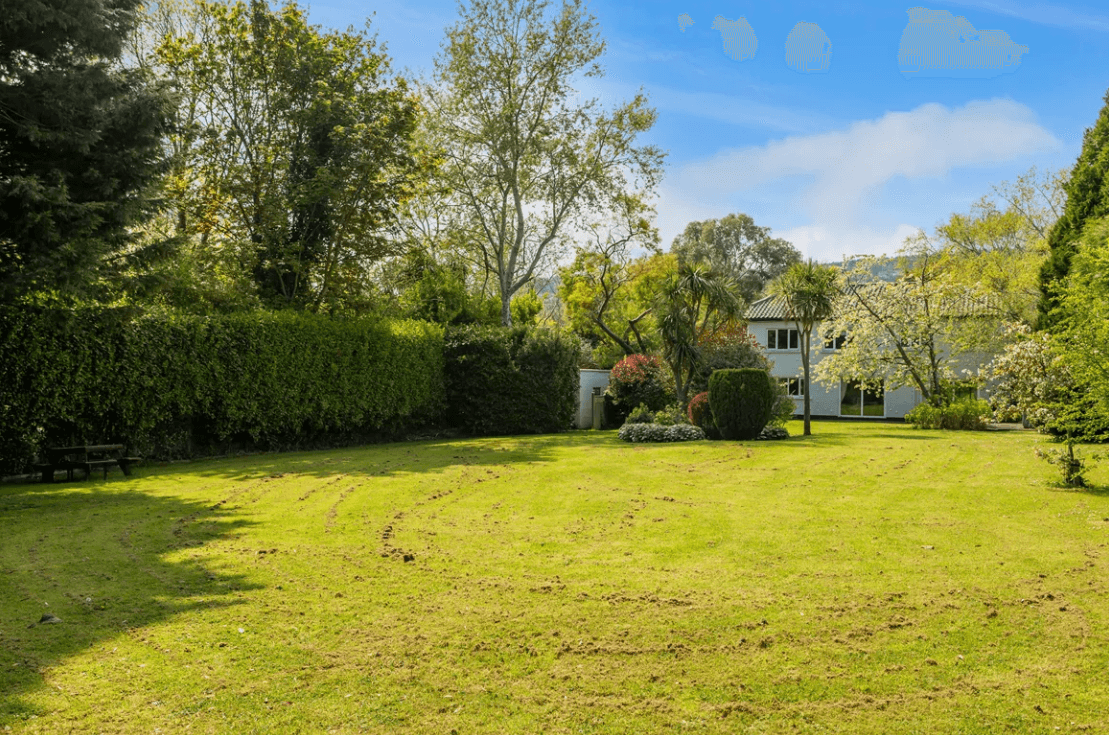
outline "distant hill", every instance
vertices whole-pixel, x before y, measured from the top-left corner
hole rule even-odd
[[[901,274],[901,272],[897,265],[897,257],[887,257],[877,262],[870,270],[872,274],[880,280],[888,282],[896,281]],[[840,268],[852,269],[859,262],[860,258],[850,258],[846,262],[842,261],[829,262],[824,264]]]

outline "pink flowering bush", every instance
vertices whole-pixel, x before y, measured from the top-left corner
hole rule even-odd
[[[607,393],[622,419],[633,409],[642,404],[652,411],[658,411],[670,402],[669,390],[662,364],[657,357],[639,354],[633,354],[624,358],[614,366],[610,375]]]

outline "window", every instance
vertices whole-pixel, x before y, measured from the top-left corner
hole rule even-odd
[[[801,378],[779,378],[778,380],[781,385],[785,386],[787,394],[792,397],[800,397],[804,396],[805,388],[805,381]]]
[[[837,350],[842,349],[846,342],[847,338],[846,333],[841,333],[837,336],[833,338],[831,334],[826,332],[823,346],[825,350]]]
[[[951,383],[945,386],[949,399],[953,402],[973,401],[977,399],[977,386],[974,382],[966,381]]]
[[[884,387],[882,381],[871,381],[866,384],[865,389],[860,381],[850,381],[844,383],[841,390],[841,397],[840,416],[864,416],[881,417],[885,415],[884,402]]]
[[[798,349],[799,345],[799,334],[797,329],[769,329],[767,333],[767,349],[779,350]]]

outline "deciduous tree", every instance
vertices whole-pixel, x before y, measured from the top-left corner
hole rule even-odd
[[[860,380],[872,383],[882,381],[887,389],[911,384],[925,400],[938,406],[947,402],[945,384],[956,379],[959,357],[979,352],[999,325],[996,311],[988,302],[952,279],[943,267],[944,260],[922,233],[909,241],[899,260],[901,275],[896,282],[881,281],[874,275],[879,259],[874,256],[861,257],[844,275],[844,285],[825,330],[832,335],[847,334],[847,340],[843,347],[822,359],[814,369],[816,380],[827,385],[838,385],[841,380]]]
[[[1066,200],[1064,190],[1066,171],[1040,172],[1033,168],[1013,181],[994,186],[992,192],[975,203],[968,214],[954,214],[936,229],[937,238],[946,250],[946,269],[954,280],[988,295],[1009,321],[1034,324],[1040,293],[1039,274],[1049,251],[1047,243],[1048,235],[1061,214]]]
[[[730,214],[718,220],[709,220],[689,223],[684,231],[676,237],[670,250],[677,255],[681,263],[703,264],[734,282],[742,298],[749,303],[756,299],[767,284],[793,264],[801,261],[801,255],[790,242],[772,237],[770,229],[756,225],[751,217],[745,214]]]
[[[609,208],[622,197],[649,194],[660,178],[663,153],[651,146],[635,146],[636,138],[654,124],[655,114],[642,94],[606,113],[596,99],[579,102],[572,84],[577,76],[596,77],[602,74],[598,61],[605,49],[594,18],[587,12],[584,0],[564,0],[554,17],[549,17],[547,0],[475,0],[468,6],[460,4],[460,19],[448,32],[442,53],[436,60],[434,82],[425,88],[435,137],[445,156],[444,177],[466,213],[466,229],[473,234],[483,269],[495,278],[501,300],[503,324],[512,324],[510,305],[513,294],[530,283],[590,214]]]
[[[166,74],[190,107],[172,142],[176,162],[171,189],[182,232],[199,237],[210,248],[232,248],[269,305],[309,309],[342,308],[367,288],[369,267],[384,256],[397,251],[399,240],[391,235],[399,208],[420,188],[435,161],[415,142],[421,108],[403,80],[391,77],[388,60],[366,32],[324,30],[308,23],[305,11],[292,2],[275,11],[263,0],[225,4],[197,0],[201,21],[181,25],[179,35],[168,35],[155,51],[156,67]]]

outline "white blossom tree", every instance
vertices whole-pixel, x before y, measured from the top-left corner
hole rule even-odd
[[[822,325],[827,335],[848,335],[843,347],[819,361],[814,371],[817,382],[837,386],[841,380],[858,380],[865,385],[881,384],[887,389],[910,385],[916,388],[927,402],[940,406],[948,401],[947,385],[959,377],[959,363],[964,355],[983,352],[1000,324],[989,302],[953,280],[944,268],[944,261],[922,233],[909,241],[899,260],[900,277],[894,282],[881,281],[875,274],[884,259],[873,256],[860,257],[844,275],[845,286],[837,300],[833,317]]]

